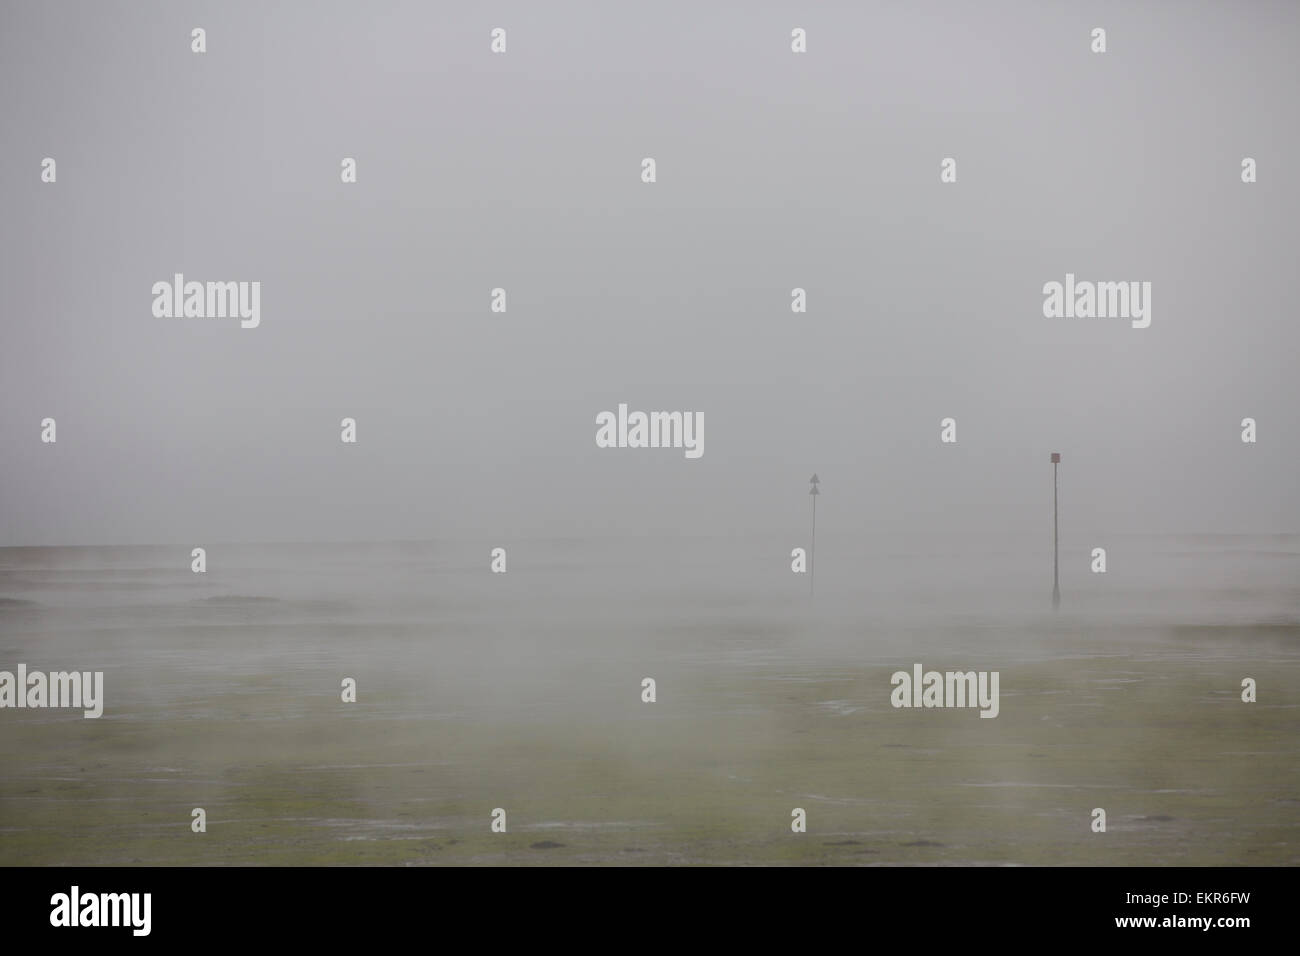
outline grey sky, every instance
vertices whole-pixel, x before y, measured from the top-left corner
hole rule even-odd
[[[1291,3],[651,3],[335,4],[5,3],[0,8],[0,207],[5,215],[0,253],[0,545],[640,533],[803,533],[808,475],[820,473],[819,532],[1031,533],[1050,520],[1050,451],[1062,452],[1063,527],[1117,531],[1297,531],[1297,321],[1294,312],[1299,7]],[[178,272],[196,280],[261,280],[262,326],[243,331],[236,320],[154,318],[150,286]],[[1070,271],[1081,279],[1151,281],[1153,324],[1140,331],[1121,319],[1044,319],[1041,287]],[[595,415],[618,406],[703,412],[706,454],[596,448]],[[343,416],[358,419],[358,445],[338,441]],[[339,183],[342,157],[358,159],[359,183]],[[942,417],[957,418],[958,444],[939,444]],[[489,290],[507,288],[509,312],[489,313]],[[508,53],[489,54],[489,30],[508,30]],[[1259,161],[1259,183],[1240,183],[1241,157]],[[809,313],[791,314],[790,289],[808,289]],[[1107,28],[1109,53],[1089,52],[1092,27]],[[40,443],[39,421],[57,418],[58,444]],[[208,53],[189,52],[191,27],[207,29]],[[58,184],[40,183],[42,157],[58,160]],[[1259,420],[1258,444],[1238,440],[1245,416]],[[958,160],[957,184],[938,182],[944,156]],[[808,30],[808,54],[789,52],[794,26]],[[658,160],[658,183],[639,181],[644,156]]]

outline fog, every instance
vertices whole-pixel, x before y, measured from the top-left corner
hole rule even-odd
[[[0,545],[467,539],[498,544],[534,537],[803,535],[808,525],[807,477],[820,474],[819,534],[1050,535],[1050,452],[1061,451],[1062,538],[1079,541],[1101,534],[1296,531],[1296,357],[1300,334],[1289,312],[1297,201],[1290,161],[1297,153],[1294,4],[885,5],[667,4],[640,9],[606,4],[245,4],[81,3],[4,6],[0,56],[3,318],[0,322]],[[596,415],[619,407],[698,412],[707,421],[705,455],[690,461],[679,450],[597,448]],[[1152,325],[1138,330],[1121,318],[1044,318],[1042,286],[1070,273],[1087,280],[1152,282]],[[194,281],[261,281],[262,322],[153,316],[151,285],[179,273]],[[491,28],[508,30],[507,53],[489,53]],[[1089,51],[1092,27],[1107,28],[1108,52]],[[808,53],[790,53],[792,28],[807,29]],[[339,182],[342,158],[357,159],[357,183]],[[207,29],[207,53],[190,52],[192,27]],[[1244,156],[1258,161],[1258,183],[1240,182]],[[356,418],[357,444],[340,442],[342,418]],[[1258,420],[1258,443],[1239,440],[1244,417]],[[957,182],[938,181],[943,158],[957,159]],[[808,312],[791,313],[791,289],[806,289]],[[507,312],[489,311],[492,289],[507,289]],[[944,417],[956,419],[956,444],[939,442]],[[40,442],[43,418],[57,420],[57,443]],[[641,182],[642,158],[657,160],[657,182]],[[57,182],[39,178],[45,156],[57,159]]]
[[[1300,500],[1295,315],[1296,4],[530,3],[7,3],[0,14],[0,288],[0,670],[103,672],[103,716],[32,704],[0,716],[0,864],[764,863],[1296,865],[1300,716]],[[996,677],[996,718],[895,704],[890,675],[931,669]],[[152,289],[179,274],[196,283],[258,283],[259,317],[167,317]],[[680,448],[604,447],[596,424],[621,408],[692,416],[699,458]],[[1125,317],[1048,317],[1047,284],[1139,283],[1145,329]],[[1052,610],[1053,453],[1060,453],[1060,610]],[[1087,814],[1106,807],[1114,836],[1096,840]],[[191,840],[191,812],[201,806],[212,832]],[[492,808],[509,808],[509,831],[490,830]],[[489,52],[494,27],[507,30],[506,53]],[[807,30],[807,53],[791,52],[792,29]]]

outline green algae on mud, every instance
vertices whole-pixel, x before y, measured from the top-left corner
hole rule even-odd
[[[1245,628],[1225,637],[1240,653],[1207,659],[1181,652],[1194,635],[1127,652],[1108,649],[1068,661],[982,660],[1001,672],[1002,704],[997,719],[981,720],[973,709],[895,710],[889,704],[891,667],[833,662],[659,667],[659,702],[641,704],[638,679],[630,679],[626,706],[463,706],[434,712],[419,691],[394,688],[380,704],[363,694],[355,706],[264,676],[226,677],[221,693],[187,694],[195,719],[179,719],[176,708],[120,685],[101,721],[30,712],[8,714],[0,743],[0,865],[557,865],[769,864],[858,865],[1294,865],[1300,861],[1300,663],[1275,645],[1296,639],[1295,627],[1261,637]],[[1243,705],[1235,689],[1244,675],[1260,680],[1260,702]],[[495,807],[507,810],[507,833],[489,832]],[[807,833],[790,832],[794,807],[807,810]],[[1094,807],[1107,810],[1107,833],[1090,832]],[[207,812],[207,833],[189,829],[194,806]]]

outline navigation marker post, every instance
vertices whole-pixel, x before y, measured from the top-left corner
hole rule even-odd
[[[809,556],[809,567],[810,595],[815,594],[815,526],[816,500],[820,493],[817,486],[819,482],[818,476],[814,473],[810,480],[811,486],[809,493],[812,498],[812,535]]]
[[[1059,578],[1059,530],[1058,507],[1058,487],[1057,470],[1061,457],[1059,453],[1051,453],[1051,461],[1053,468],[1054,492],[1053,504],[1054,516],[1054,567],[1052,603],[1054,610],[1059,609],[1060,601]]]

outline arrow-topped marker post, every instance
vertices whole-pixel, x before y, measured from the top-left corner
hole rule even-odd
[[[1053,465],[1054,485],[1054,579],[1052,601],[1054,610],[1059,608],[1060,602],[1059,579],[1059,530],[1058,507],[1058,489],[1057,470],[1061,457],[1059,453],[1051,453],[1051,461]]]
[[[809,561],[810,595],[815,593],[815,526],[816,499],[820,494],[817,486],[819,482],[818,476],[814,473],[810,480],[811,486],[809,494],[812,498],[812,532]]]

